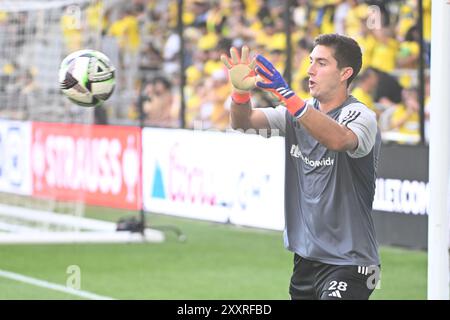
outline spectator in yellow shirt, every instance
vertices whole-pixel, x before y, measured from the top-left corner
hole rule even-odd
[[[373,96],[377,87],[378,83],[378,75],[376,71],[372,68],[368,68],[359,76],[358,76],[356,85],[352,91],[352,95],[357,99],[368,107],[377,114],[377,118],[380,114],[380,110],[376,108],[373,100]]]
[[[109,29],[108,33],[112,36],[116,37],[118,41],[119,45],[121,49],[133,52],[137,52],[140,44],[139,25],[137,17],[133,15],[133,10],[127,10],[124,14],[121,19],[113,23]]]
[[[390,31],[385,28],[373,30],[373,33],[377,41],[372,54],[371,66],[379,70],[389,73],[395,69],[396,65],[396,58],[399,44],[395,39],[390,36]]]
[[[361,19],[366,20],[368,13],[368,5],[365,3],[360,3],[356,0],[347,0],[348,4],[350,5],[350,9],[347,11],[347,15],[345,21],[345,29],[346,35],[354,38],[358,37],[361,31],[361,22],[360,24]]]
[[[403,69],[417,69],[419,65],[420,49],[419,41],[420,42],[419,30],[419,26],[412,26],[408,31],[405,37],[404,41],[401,42],[397,56],[397,67]],[[399,76],[399,80],[401,84],[404,88],[410,88],[412,83],[414,75],[408,72],[405,72]]]
[[[408,89],[404,89],[402,93],[403,103],[398,105],[391,117],[390,125],[390,129],[399,133],[403,135],[404,139],[399,140],[400,143],[410,141],[408,140],[414,139],[418,140],[420,138],[419,121],[419,105],[417,89],[413,88]]]
[[[417,23],[418,18],[417,1],[416,0],[412,1],[407,1],[410,3],[405,3],[399,7],[398,21],[396,25],[396,35],[398,40],[403,41],[409,29]]]
[[[404,41],[401,44],[397,56],[397,66],[400,68],[408,68],[413,69],[417,68],[418,64],[419,56],[420,52],[419,39],[419,27],[416,25],[407,30]]]

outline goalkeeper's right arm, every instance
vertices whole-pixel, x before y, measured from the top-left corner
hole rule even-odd
[[[232,101],[231,106],[230,117],[231,123],[231,127],[236,130],[240,130],[257,129],[255,130],[264,129],[270,129],[269,123],[265,114],[261,111],[257,109],[253,109],[250,101],[243,103],[237,103],[234,101]]]
[[[252,108],[250,97],[250,92],[254,87],[255,89],[256,75],[254,71],[255,63],[254,58],[250,63],[249,56],[249,51],[248,47],[244,46],[240,58],[236,48],[233,47],[230,49],[231,59],[225,55],[220,56],[222,61],[228,69],[230,81],[232,85],[232,92],[231,96],[232,100],[230,116],[231,120],[231,127],[236,130],[261,129],[270,129],[269,123],[266,116],[262,111]]]

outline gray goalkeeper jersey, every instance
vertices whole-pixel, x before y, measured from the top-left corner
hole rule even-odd
[[[308,133],[306,129],[281,106],[274,108],[261,108],[267,117],[271,128],[278,129],[285,138],[286,154],[285,177],[285,221],[284,240],[286,248],[305,258],[329,264],[340,265],[380,265],[373,221],[371,216],[375,187],[376,172],[380,148],[380,135],[377,125],[375,113],[351,96],[342,105],[329,112],[328,116],[352,130],[358,138],[358,148],[352,152],[338,152],[327,149]],[[314,99],[309,101],[310,107],[318,108],[318,101]]]

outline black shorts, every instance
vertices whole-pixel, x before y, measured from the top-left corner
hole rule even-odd
[[[367,300],[378,284],[380,277],[380,266],[332,265],[305,259],[294,253],[294,267],[291,279],[289,292],[292,300],[340,300],[344,299]]]

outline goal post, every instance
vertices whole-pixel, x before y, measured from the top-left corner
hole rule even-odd
[[[447,87],[450,82],[450,63],[449,59],[450,51],[450,2],[442,0],[434,0],[432,4],[432,31],[431,54],[431,95],[430,128],[429,173],[430,193],[428,225],[428,299],[433,300],[442,299],[449,300],[449,204],[449,190],[450,156],[449,151],[450,145],[449,140],[450,132],[449,128],[450,118],[450,92]]]

